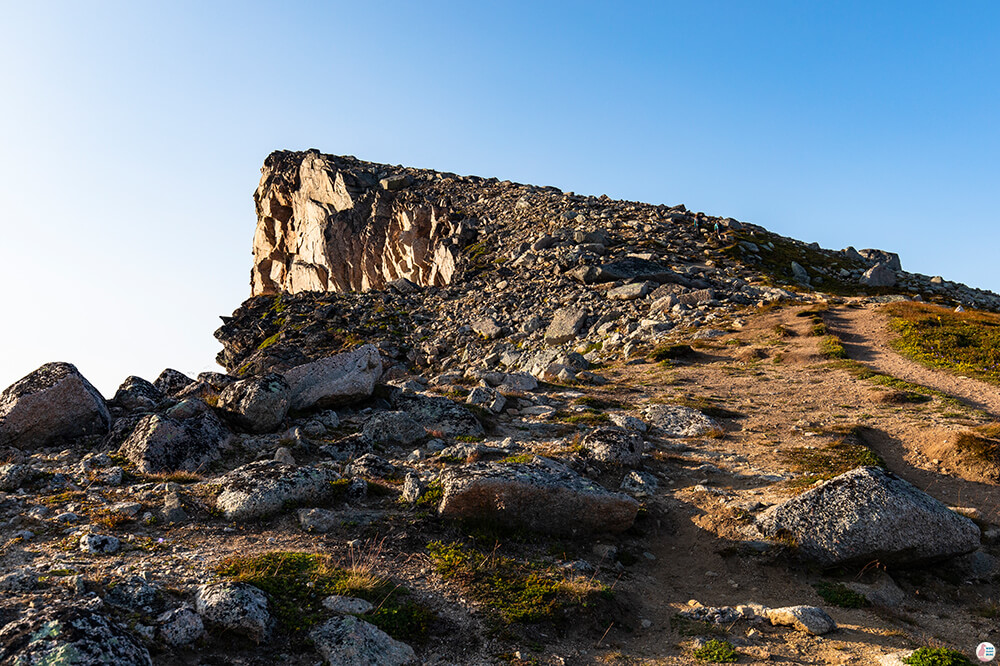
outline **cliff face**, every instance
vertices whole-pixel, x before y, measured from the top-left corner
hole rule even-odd
[[[258,221],[253,243],[252,295],[264,295],[282,292],[323,291],[345,292],[379,289],[395,279],[405,278],[421,286],[442,286],[450,283],[455,269],[461,223],[454,223],[446,202],[436,202],[426,195],[410,188],[412,176],[400,169],[312,152],[273,152],[265,161],[259,186],[254,196]]]

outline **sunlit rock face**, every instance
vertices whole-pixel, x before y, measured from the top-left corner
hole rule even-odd
[[[251,274],[252,295],[314,291],[363,291],[383,288],[387,283],[402,277],[423,286],[442,286],[451,282],[458,254],[457,237],[461,232],[461,223],[452,223],[446,201],[435,202],[420,191],[422,172],[362,162],[353,158],[324,155],[314,151],[300,152],[276,151],[266,158],[260,183],[254,195],[258,221],[253,243],[254,263]]]

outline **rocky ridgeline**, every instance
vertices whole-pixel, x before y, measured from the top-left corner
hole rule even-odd
[[[254,241],[253,294],[216,332],[226,373],[204,373],[193,379],[169,368],[153,381],[130,376],[107,402],[70,363],[49,363],[0,393],[0,662],[92,664],[198,663],[207,654],[218,663],[254,663],[252,654],[293,663],[367,664],[466,663],[469,635],[488,635],[489,624],[454,609],[464,603],[428,584],[425,569],[407,582],[438,621],[429,643],[415,652],[365,599],[330,595],[305,630],[278,622],[286,610],[269,592],[213,570],[213,544],[238,535],[255,535],[251,551],[276,550],[263,544],[297,542],[349,531],[351,548],[373,534],[411,539],[421,510],[438,516],[426,529],[436,534],[480,523],[585,543],[603,560],[624,542],[641,549],[640,508],[669,474],[654,470],[652,452],[668,450],[674,440],[712,436],[719,424],[699,411],[681,405],[625,405],[580,431],[556,419],[584,396],[576,388],[608,382],[595,365],[639,360],[659,343],[715,337],[744,325],[751,305],[816,298],[820,288],[839,294],[901,290],[905,295],[995,309],[997,296],[902,271],[897,256],[877,250],[830,252],[768,233],[760,227],[672,207],[615,201],[482,178],[379,165],[311,152],[269,155],[255,197],[259,218]],[[758,513],[746,536],[754,553],[794,540],[799,558],[824,568],[880,560],[900,566],[921,566],[980,554],[981,528],[920,490],[878,468],[860,468]],[[695,609],[692,617],[756,618],[822,635],[837,626],[821,609],[802,605],[773,609]],[[590,562],[569,561],[558,566],[598,576]]]

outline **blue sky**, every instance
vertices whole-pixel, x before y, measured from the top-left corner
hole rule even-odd
[[[273,149],[317,149],[366,159],[561,187],[581,193],[673,204],[761,224],[774,231],[830,247],[880,247],[901,253],[904,268],[1000,291],[996,266],[1000,130],[1000,5],[992,2],[551,2],[169,2],[0,2],[5,35],[0,44],[0,244],[0,278],[5,286],[0,334],[0,388],[49,360],[70,360],[108,396],[129,373],[152,379],[167,365],[191,373],[214,368],[214,329],[249,293],[250,246],[255,222],[251,197],[264,157]]]

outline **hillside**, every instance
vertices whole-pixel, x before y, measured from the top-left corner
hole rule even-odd
[[[980,641],[1000,642],[1000,392],[1000,295],[905,271],[900,257],[887,250],[828,250],[771,233],[760,226],[671,206],[580,196],[551,188],[381,164],[318,153],[278,151],[266,158],[257,192],[250,297],[215,331],[225,372],[190,378],[168,368],[153,381],[131,376],[107,403],[69,363],[50,363],[0,393],[0,664],[67,662],[77,664],[689,664],[693,663],[898,664],[914,649],[932,664],[972,655]]]

